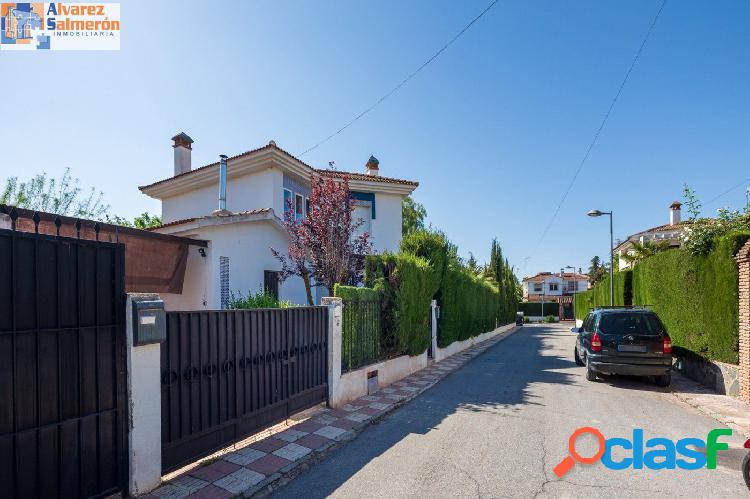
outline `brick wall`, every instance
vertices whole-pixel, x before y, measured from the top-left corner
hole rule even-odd
[[[736,256],[739,277],[738,284],[739,288],[738,292],[739,304],[739,372],[740,398],[746,402],[750,402],[750,240],[738,251]]]

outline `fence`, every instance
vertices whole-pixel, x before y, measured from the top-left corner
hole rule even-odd
[[[383,349],[381,343],[383,339],[382,335],[383,329],[381,323],[381,300],[343,300],[342,325],[342,372],[346,372],[380,360]]]

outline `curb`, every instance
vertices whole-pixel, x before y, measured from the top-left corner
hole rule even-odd
[[[405,404],[413,400],[429,389],[456,372],[473,359],[482,354],[498,343],[522,329],[522,327],[514,326],[514,327],[494,337],[472,346],[453,355],[459,355],[473,348],[480,348],[485,344],[487,345],[455,369],[447,373],[433,383],[425,386],[422,390],[415,392],[413,396],[394,403],[389,410],[367,421],[360,423],[322,448],[314,450],[302,458],[288,465],[259,483],[234,497],[249,498],[260,498],[268,496],[288,483],[316,463],[322,460],[339,448],[353,440],[369,426],[377,424],[390,414]]]

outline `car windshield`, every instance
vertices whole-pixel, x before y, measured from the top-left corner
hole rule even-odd
[[[648,313],[644,313],[622,312],[623,313],[611,313],[602,315],[599,325],[599,330],[604,334],[618,335],[633,334],[657,335],[661,333],[662,327],[659,320],[654,314]]]

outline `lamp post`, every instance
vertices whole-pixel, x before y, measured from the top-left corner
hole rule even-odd
[[[603,215],[608,215],[610,219],[610,263],[609,274],[610,302],[610,306],[614,306],[613,285],[613,212],[603,212],[599,210],[592,210],[587,213],[588,216],[595,217],[599,217]]]

